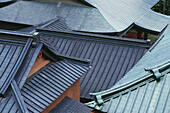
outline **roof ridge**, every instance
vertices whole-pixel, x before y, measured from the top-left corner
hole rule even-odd
[[[55,18],[50,20],[39,24],[35,26],[40,29],[41,29],[59,20],[59,18],[57,17]]]
[[[130,42],[135,43],[147,44],[150,45],[150,40],[143,40],[135,39],[125,38],[112,36],[108,36],[100,34],[85,33],[81,32],[67,31],[62,31],[52,30],[48,30],[43,28],[41,29],[37,28],[38,32],[42,32],[40,31],[44,32],[57,33],[69,34],[74,35],[86,36],[94,38],[103,39],[117,40],[122,41],[126,41]]]
[[[22,98],[21,93],[18,86],[17,85],[16,81],[14,80],[12,80],[11,85],[12,89],[18,104],[20,109],[22,113],[28,113],[28,111],[23,99],[23,96]]]
[[[8,78],[4,83],[2,87],[1,85],[0,93],[3,97],[4,96],[9,85],[10,85],[12,81],[15,76],[15,75],[20,67],[22,63],[22,62],[24,59],[28,51],[31,46],[32,42],[32,39],[29,38],[26,43],[26,44],[23,49],[20,56],[17,61],[15,67],[14,65],[13,69],[10,74]]]
[[[141,86],[149,82],[156,80],[158,80],[163,76],[170,72],[170,61],[168,61],[164,63],[156,66],[152,68],[145,68],[145,72],[146,71],[150,72],[146,75],[142,77],[136,79],[127,83],[121,85],[115,88],[112,88],[101,92],[95,93],[90,93],[91,96],[95,96],[95,101],[93,101],[85,104],[88,106],[95,102],[95,103],[100,105],[100,103],[101,105],[104,101],[102,97],[106,97],[114,94],[114,97],[117,97],[118,95],[127,93],[129,90],[133,90],[140,86]]]
[[[34,36],[31,34],[26,33],[17,31],[6,30],[2,30],[1,28],[0,33],[1,34],[9,35],[22,36],[30,38]]]
[[[50,48],[45,44],[44,43],[43,49],[43,53],[49,58],[54,61],[56,61],[58,59],[67,59],[76,61],[86,64],[90,65],[90,59],[84,59],[73,57],[67,55],[63,55],[57,52],[56,52]],[[51,53],[54,55],[49,55]],[[56,57],[57,55],[57,59]]]

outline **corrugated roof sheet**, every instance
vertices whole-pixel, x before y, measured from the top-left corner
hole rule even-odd
[[[33,75],[27,81],[21,91],[23,97],[29,112],[32,112],[37,113],[41,112],[47,107],[56,99],[67,89],[77,80],[84,74],[86,73],[86,72],[89,68],[86,66],[74,63],[68,60],[59,60],[61,61],[53,62],[52,62],[48,64]]]
[[[148,30],[160,32],[162,30],[168,25],[166,24],[170,22],[170,18],[167,18],[167,17],[163,15],[150,10],[151,11],[147,11],[149,12],[145,13],[143,17],[139,19],[135,22],[136,25]]]
[[[49,113],[91,113],[89,112],[93,110],[87,107],[83,104],[79,102],[68,97],[65,97],[56,107],[52,109]]]
[[[102,92],[91,94],[97,97],[98,102],[95,101],[87,103],[87,105],[108,113],[117,112],[139,112],[144,113],[149,112],[153,113],[157,112],[161,113],[169,113],[170,99],[169,97],[170,93],[170,82],[169,84],[170,76],[170,56],[169,52],[170,48],[169,40],[170,34],[170,26],[168,26],[164,33],[145,55],[143,57],[117,84],[110,89]],[[144,70],[144,68],[153,67],[155,68],[153,68]]]
[[[90,60],[92,64],[92,68],[86,75],[81,78],[81,97],[84,98],[91,98],[89,95],[90,92],[96,92],[105,90],[110,88],[126,74],[138,61],[145,53],[148,49],[150,45],[145,42],[147,41],[140,41],[136,40],[126,39],[115,37],[108,37],[100,35],[90,35],[77,33],[61,32],[51,32],[45,31],[47,32],[42,32],[40,36],[42,41],[51,47],[57,52],[64,55],[81,58],[82,59],[90,59]]]
[[[148,0],[150,1],[142,0],[125,0],[127,1],[119,0],[85,0],[93,5],[98,8],[101,13],[114,29],[118,32],[122,31],[126,29],[131,25],[134,23],[140,27],[153,31],[157,32],[161,32],[168,24],[170,21],[170,17],[151,11],[151,9],[150,8],[154,6],[159,0],[152,0],[154,1]]]

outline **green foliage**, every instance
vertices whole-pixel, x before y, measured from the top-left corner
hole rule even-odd
[[[160,13],[168,15],[170,15],[170,0],[160,0],[158,4],[157,4],[151,9],[153,10]]]

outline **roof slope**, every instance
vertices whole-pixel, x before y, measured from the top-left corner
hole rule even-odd
[[[12,0],[1,0],[0,3],[4,3],[14,1]]]
[[[90,113],[90,111],[93,110],[87,107],[83,104],[79,102],[68,97],[65,97],[56,107],[52,109],[49,113]]]
[[[23,53],[26,53],[28,49],[31,44],[31,39],[29,39],[26,43],[20,44],[19,42],[17,43],[11,42],[13,43],[8,42],[6,43],[4,39],[2,41],[1,39],[0,50],[0,55],[1,53],[0,60],[0,65],[1,63],[0,71],[1,69],[0,73],[1,77],[0,75],[1,80],[0,78],[0,84],[1,94],[4,94],[5,90],[4,88],[8,88],[8,87],[11,81],[14,77],[17,70],[16,68],[18,68],[20,63],[23,59],[22,60],[20,59],[25,57],[25,54]],[[6,85],[7,83],[8,85]]]
[[[126,74],[138,61],[145,53],[148,49],[149,48],[149,44],[145,41],[126,39],[115,37],[108,37],[100,35],[95,35],[85,34],[66,32],[59,32],[42,31],[40,36],[42,41],[47,45],[53,49],[60,54],[61,54],[69,56],[76,57],[83,59],[90,59],[90,60],[92,64],[92,68],[86,75],[81,78],[81,97],[84,98],[91,98],[89,95],[90,92],[96,92],[105,90],[110,88]]]
[[[27,50],[23,49],[25,56],[22,55],[22,53],[16,53],[23,57],[20,59],[6,56],[10,62],[16,59],[17,59],[16,64],[19,60],[20,61],[20,65],[16,65],[16,68],[13,68],[10,66],[12,70],[11,72],[16,72],[11,74],[13,76],[11,77],[9,76],[10,81],[7,81],[9,85],[5,87],[8,91],[4,90],[6,98],[0,98],[0,112],[3,113],[11,113],[18,112],[16,113],[37,112],[41,112],[68,88],[79,78],[88,71],[89,67],[90,66],[86,64],[88,62],[80,61],[77,59],[58,56],[56,54],[49,50],[47,51],[45,46],[43,46],[43,50],[45,55],[48,57],[49,52],[50,54],[49,58],[54,62],[50,63],[36,73],[30,78],[26,81],[28,75],[31,70],[38,55],[42,47],[42,43],[39,42],[38,37],[35,32],[35,34],[32,39],[32,35],[21,34],[21,33],[1,31],[0,35],[1,39],[1,43],[6,42],[5,44],[12,44],[17,47],[16,48],[22,44],[21,48],[22,46],[24,49],[24,44],[28,46],[28,41],[32,41]],[[3,76],[5,76],[9,73],[7,73]],[[8,50],[8,54],[9,52],[11,50]],[[4,53],[3,55],[7,52],[2,52]],[[13,51],[11,52],[15,52],[17,51]],[[19,43],[16,45],[14,44]],[[3,56],[1,59],[4,58]]]
[[[56,99],[77,80],[83,75],[86,73],[89,68],[85,65],[84,67],[83,65],[74,63],[68,60],[63,59],[56,62],[52,62],[48,64],[33,75],[27,81],[21,91],[21,93],[23,97],[29,112],[32,112],[37,113],[41,112],[47,107]]]
[[[144,70],[144,68],[153,67],[159,64],[161,64],[169,60],[170,56],[167,52],[169,52],[170,48],[170,44],[169,46],[170,41],[169,38],[170,34],[169,30],[170,32],[170,26],[168,26],[165,31],[160,37],[157,41],[143,57],[135,66],[135,67],[131,69],[132,70],[128,72],[130,73],[127,73],[125,77],[121,80],[114,86],[112,87],[118,87],[118,86],[128,82],[133,81],[133,77],[135,80],[136,76],[137,78],[139,77],[143,77],[142,76],[148,73]],[[139,75],[137,76],[135,75]],[[156,56],[158,57],[155,57]]]
[[[5,99],[1,101],[0,104],[0,112],[3,113],[15,113],[13,112],[17,113],[15,112],[19,113],[23,113],[27,111],[25,107],[22,109],[22,106],[25,104],[23,104],[23,100],[22,96],[18,96],[17,98],[17,95],[21,95],[19,90],[18,92],[17,90],[16,94],[13,89],[10,94],[9,94],[7,98],[3,98]],[[16,84],[16,87],[18,90],[17,86]],[[22,104],[20,104],[21,102]]]
[[[26,75],[24,73],[28,74],[30,69],[25,69],[25,67],[23,66],[21,71],[21,66],[24,64],[26,67],[33,64],[33,61],[35,61],[35,58],[26,57],[26,55],[30,54],[30,56],[33,56],[34,54],[38,55],[39,51],[37,53],[36,49],[40,50],[41,47],[37,47],[37,48],[32,47],[33,39],[32,39],[28,36],[24,36],[9,34],[9,35],[5,32],[2,31],[0,35],[0,76],[0,94],[4,96],[5,93],[11,82],[14,78],[17,80],[17,84],[20,80],[26,81],[23,79],[26,79],[23,75]],[[19,37],[24,39],[15,38],[15,40],[10,38],[12,38],[16,37],[14,36]],[[22,73],[23,74],[22,77],[20,74]],[[32,62],[28,62],[28,61],[32,61]],[[22,86],[23,85],[19,86],[22,87]],[[31,51],[33,52],[30,52]]]
[[[165,73],[163,74],[165,75],[158,80],[154,78],[156,77],[149,77],[145,80],[141,82],[136,85],[133,85],[133,87],[127,88],[122,91],[123,92],[117,92],[119,93],[114,92],[104,95],[105,94],[101,95],[106,97],[104,98],[102,98],[104,102],[99,106],[92,106],[95,104],[89,103],[89,106],[93,107],[104,112],[110,113],[117,112],[139,112],[144,113],[148,112],[152,113],[156,112],[163,113],[169,113],[170,99],[170,85],[169,87],[170,74]],[[163,75],[162,73],[161,76]]]
[[[30,71],[37,57],[42,46],[42,44],[41,44],[33,38],[32,39],[32,35],[22,34],[14,32],[11,32],[1,31],[0,36],[0,41],[1,45],[4,45],[1,50],[1,56],[0,61],[1,59],[1,64],[3,64],[3,68],[1,66],[1,72],[4,73],[2,78],[1,79],[6,77],[6,81],[1,85],[3,86],[1,90],[2,92],[1,96],[5,96],[7,98],[3,98],[0,102],[0,111],[1,113],[12,112],[10,113],[17,112],[27,112],[27,109],[24,103],[23,99],[21,95],[20,90],[25,82]],[[4,70],[5,67],[6,70]],[[5,54],[5,58],[4,56]]]
[[[126,74],[124,78],[120,80],[117,84],[110,89],[102,92],[91,94],[93,95],[97,98],[96,101],[91,102],[87,103],[87,105],[108,113],[113,112],[146,112],[160,112],[169,113],[170,99],[169,94],[170,96],[170,81],[169,83],[170,77],[170,56],[169,52],[170,48],[170,39],[169,41],[170,33],[170,26],[168,26],[168,27],[164,33],[153,46],[135,66]]]
[[[125,0],[127,1],[119,0],[85,0],[93,5],[98,8],[101,13],[114,29],[118,32],[122,31],[126,29],[131,25],[134,24],[142,28],[152,31],[156,32],[160,32],[167,26],[170,21],[170,17],[154,12],[150,9],[160,0],[152,0],[154,1],[148,0],[150,1],[144,0],[137,0],[139,1],[133,0]]]
[[[58,18],[54,19],[53,19],[46,23],[42,25],[38,26],[38,28],[41,28],[51,30],[65,31],[71,31],[71,30],[67,25],[64,19]]]
[[[57,6],[57,4],[47,3],[28,2],[26,1],[20,1],[18,2],[17,2],[7,6],[0,9],[0,15],[1,13],[0,20],[2,20],[12,22],[25,24],[32,25],[36,25],[47,21],[58,17],[57,16],[56,14],[58,13]]]
[[[5,21],[25,24],[32,25],[38,25],[49,21],[53,19],[60,18],[64,19],[66,24],[71,30],[88,32],[105,33],[121,32],[123,31],[133,24],[150,31],[156,33],[154,32],[159,33],[166,27],[170,20],[170,17],[154,12],[150,9],[154,4],[158,2],[157,0],[155,1],[149,1],[143,0],[137,1],[133,0],[123,1],[119,1],[115,0],[114,2],[112,1],[107,0],[101,1],[96,1],[94,0],[90,2],[94,4],[97,8],[86,6],[81,6],[73,4],[69,4],[62,2],[49,3],[47,2],[24,1],[20,1],[0,9],[0,19],[1,21]],[[56,23],[58,23],[54,21],[54,22],[50,24],[53,26],[52,29],[56,29]],[[126,10],[123,9],[126,7]]]
[[[58,18],[64,19],[66,24],[70,29],[79,31],[96,32],[115,32],[115,30],[110,25],[104,18],[96,8],[94,8],[83,6],[79,6],[71,4],[61,3],[62,2],[55,3],[26,1],[19,1],[8,6],[0,9],[0,20],[5,21],[13,22],[18,23],[26,24],[31,25],[36,25],[41,24],[50,20]],[[52,23],[55,25],[56,23],[57,22]]]

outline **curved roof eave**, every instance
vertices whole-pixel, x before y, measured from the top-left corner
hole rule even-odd
[[[139,80],[147,75],[148,75],[148,71],[147,73],[144,69],[150,67],[154,67],[158,65],[159,64],[165,63],[165,62],[169,61],[170,55],[170,54],[166,53],[170,50],[170,39],[169,41],[170,33],[170,24],[166,29],[165,31],[160,37],[157,41],[150,49],[129,72],[118,82],[111,88],[107,90],[101,92],[95,93],[91,93],[91,95],[99,95],[103,94],[107,92],[110,92],[114,90],[122,88],[122,86],[125,86],[132,83],[135,80]]]
[[[133,0],[123,1],[121,0],[117,1],[115,0],[114,2],[109,0],[100,1],[98,0],[84,0],[87,2],[96,7],[101,13],[112,27],[118,32],[120,32],[126,29],[133,23],[137,24],[136,25],[149,30],[157,33],[158,32],[160,33],[166,27],[170,21],[170,17],[166,16],[167,15],[162,15],[151,10],[151,8],[160,0],[138,0],[140,1]]]

